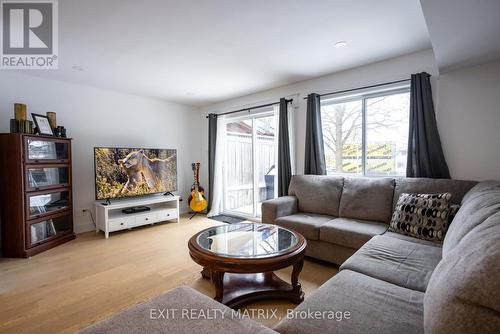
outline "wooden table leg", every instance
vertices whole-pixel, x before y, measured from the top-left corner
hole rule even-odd
[[[304,260],[302,256],[302,258],[296,262],[293,266],[291,281],[293,289],[293,290],[296,294],[297,298],[297,303],[303,302],[304,298],[304,293],[302,292],[301,285],[298,281],[298,278],[301,271],[303,267]]]
[[[212,271],[211,274],[212,280],[215,286],[216,294],[214,299],[220,302],[222,302],[223,296],[223,290],[224,272],[218,271]]]
[[[201,272],[202,277],[206,279],[211,279],[211,272],[209,268],[206,267],[205,266]]]

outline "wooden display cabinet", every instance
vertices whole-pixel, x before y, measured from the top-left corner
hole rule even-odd
[[[71,171],[71,139],[48,136],[41,136],[13,133],[15,134],[0,134],[0,220],[3,257],[29,257],[75,238],[73,230],[73,216]]]

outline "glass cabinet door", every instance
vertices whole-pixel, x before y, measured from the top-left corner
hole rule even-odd
[[[54,166],[30,166],[26,168],[26,182],[28,190],[35,190],[52,188],[57,187],[63,187],[69,185],[69,166],[56,167]]]
[[[35,218],[43,215],[52,214],[52,213],[69,209],[70,205],[70,191],[61,191],[59,192],[55,192],[43,194],[29,194],[28,197],[28,212],[27,212],[29,219]]]
[[[36,245],[60,235],[68,234],[71,230],[72,220],[72,215],[66,215],[64,216],[58,217],[44,220],[31,224],[28,229],[27,244],[28,248]]]
[[[31,162],[50,161],[65,162],[69,160],[69,143],[66,141],[45,139],[31,138],[28,137],[26,140],[26,160]]]

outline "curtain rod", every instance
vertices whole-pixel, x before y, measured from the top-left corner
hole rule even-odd
[[[402,79],[404,80],[400,80],[383,83],[366,86],[350,89],[338,91],[322,94],[318,94],[320,97],[328,95],[338,94],[343,93],[360,90],[365,89],[378,87],[387,85],[405,82],[412,80],[410,79]],[[304,99],[307,99],[307,97],[304,97]]]
[[[205,118],[209,118],[210,116],[211,115],[219,116],[220,115],[225,115],[246,111],[250,112],[252,109],[256,109],[266,107],[275,105],[280,103],[279,101],[277,102],[271,103],[255,106],[249,108],[245,108],[233,111],[218,114],[210,114]],[[289,103],[293,101],[293,99],[285,99],[286,103]]]

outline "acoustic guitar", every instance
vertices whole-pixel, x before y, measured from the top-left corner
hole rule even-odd
[[[194,175],[194,182],[191,188],[191,194],[188,199],[189,206],[194,213],[198,213],[201,212],[207,208],[207,202],[204,196],[204,189],[200,186],[199,181],[199,173],[200,163],[198,162],[192,164],[192,168]]]

